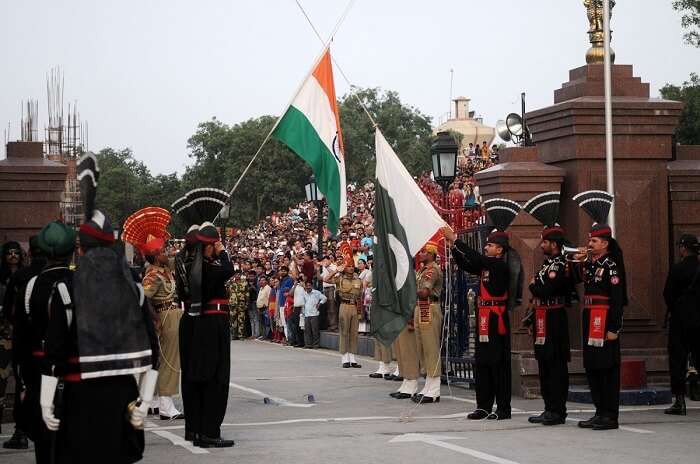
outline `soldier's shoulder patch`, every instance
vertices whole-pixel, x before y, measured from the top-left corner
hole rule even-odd
[[[553,270],[551,270],[548,275],[549,278],[551,279],[555,279],[557,275],[557,273]]]
[[[620,279],[619,276],[615,275],[611,277],[611,284],[616,285],[620,283]]]

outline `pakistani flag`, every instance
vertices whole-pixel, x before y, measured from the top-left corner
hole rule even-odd
[[[328,228],[334,234],[338,229],[339,219],[347,214],[346,182],[342,135],[333,78],[330,50],[326,48],[312,71],[304,82],[288,109],[280,119],[272,135],[285,144],[295,153],[310,165],[314,173],[319,190],[324,194],[329,207]]]
[[[376,155],[376,172],[375,189],[376,201],[374,221],[375,235],[373,281],[374,292],[371,310],[371,322],[372,334],[386,346],[391,345],[413,315],[416,302],[416,282],[413,262],[413,258],[424,245],[445,223],[425,196],[384,137],[377,128],[375,135]]]

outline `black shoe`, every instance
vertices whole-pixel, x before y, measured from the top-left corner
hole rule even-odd
[[[607,417],[600,417],[593,425],[592,430],[611,430],[620,428],[616,419],[612,419]]]
[[[528,418],[528,422],[531,423],[536,424],[540,424],[544,422],[545,416],[545,412],[542,412],[542,413],[536,416],[532,416]]]
[[[487,418],[489,420],[507,420],[511,419],[511,413],[509,412],[505,412],[496,410],[495,412],[488,415]]]
[[[384,374],[383,376],[384,380],[393,380],[393,374]]]
[[[474,420],[480,420],[484,419],[489,416],[490,413],[484,410],[478,409],[467,415],[467,419]]]
[[[150,415],[159,415],[159,408],[155,407],[157,408],[149,408],[147,414]]]
[[[212,438],[201,435],[192,443],[196,446],[203,448],[220,448],[231,447],[235,444],[233,440],[225,440],[220,437],[216,438]]]
[[[172,416],[159,415],[160,420],[180,420],[185,419],[185,415],[183,413],[179,413]]]
[[[196,440],[198,441],[199,439],[199,437],[197,433],[190,431],[186,431],[185,434],[185,440],[188,441],[192,442]]]
[[[405,379],[401,376],[392,376],[392,380],[395,381],[402,381]]]
[[[354,368],[361,368],[362,366],[360,364],[356,363],[351,363],[351,367]]]
[[[670,415],[681,415],[683,416],[687,415],[687,411],[686,406],[684,395],[676,395],[674,403],[668,408],[664,410],[664,413]]]
[[[420,394],[417,394],[412,397],[412,401],[415,403],[422,404],[439,403],[440,401],[440,397],[431,397]]]
[[[7,441],[3,443],[3,448],[8,449],[15,449],[19,450],[28,449],[28,440],[26,435],[21,430],[15,429],[13,436]]]
[[[542,424],[546,426],[551,426],[565,424],[566,420],[566,415],[562,415],[557,413],[551,412],[545,412],[544,417]]]
[[[348,362],[344,363],[342,365],[343,368],[350,368],[351,366],[352,365]]]
[[[591,418],[587,420],[581,421],[578,422],[578,427],[583,428],[593,428],[595,424],[599,421],[600,417],[596,415]]]
[[[368,377],[373,378],[378,378],[380,379],[384,377],[384,375],[380,373],[372,373],[368,375],[370,376]]]
[[[411,395],[407,393],[397,392],[392,392],[394,393],[390,393],[390,396],[396,399],[405,399],[412,398],[412,395]]]

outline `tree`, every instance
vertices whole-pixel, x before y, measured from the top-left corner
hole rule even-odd
[[[677,143],[692,145],[700,144],[700,77],[695,73],[691,73],[689,81],[684,82],[682,86],[678,86],[667,84],[660,90],[662,97],[669,100],[681,101],[685,105],[675,134]]]
[[[404,105],[396,92],[390,91],[384,92],[377,88],[360,89],[354,88],[354,95],[343,95],[339,107],[345,152],[346,168],[348,180],[363,183],[374,178],[375,160],[374,129],[358,100],[362,101],[386,138],[411,174],[417,175],[430,168],[430,145],[432,136],[431,119],[412,107]]]
[[[689,30],[684,36],[685,40],[687,43],[696,47],[700,47],[700,0],[675,0],[673,3],[673,8],[677,11],[684,12],[681,21],[682,27]]]

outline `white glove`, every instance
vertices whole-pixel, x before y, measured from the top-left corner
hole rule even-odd
[[[154,370],[150,370],[142,375],[139,384],[139,397],[129,408],[129,421],[135,429],[143,429],[144,425],[144,421],[147,415],[149,405],[153,398],[158,376],[158,371]]]
[[[58,378],[50,376],[42,375],[41,378],[40,405],[41,406],[42,418],[47,428],[51,431],[58,431],[61,421],[54,416],[54,397],[58,382]]]

